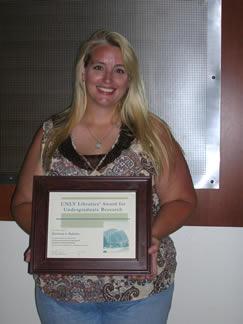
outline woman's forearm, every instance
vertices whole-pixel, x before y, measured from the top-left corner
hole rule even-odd
[[[193,203],[181,200],[177,200],[175,201],[169,202],[165,204],[161,207],[159,215],[155,218],[152,227],[152,236],[158,239],[165,237],[174,232],[182,226],[184,225],[187,219],[191,214],[195,208],[195,204]]]
[[[32,207],[32,203],[23,203],[16,206],[12,207],[12,214],[15,220],[20,227],[28,234],[30,234],[31,230],[31,219]]]

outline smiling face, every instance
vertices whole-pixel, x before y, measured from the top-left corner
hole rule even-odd
[[[117,47],[112,45],[102,44],[94,48],[91,53],[91,57],[85,69],[84,78],[86,86],[87,100],[87,108],[92,105],[94,107],[112,108],[116,107],[127,91],[129,84],[129,79],[128,74],[124,66],[121,50]]]

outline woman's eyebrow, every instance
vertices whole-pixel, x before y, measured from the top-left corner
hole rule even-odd
[[[90,59],[91,64],[103,64],[104,66],[105,63],[101,61],[95,61],[91,59],[91,61]]]
[[[91,59],[90,62],[92,64],[100,64],[104,65],[107,63],[100,61],[95,61]],[[124,67],[125,69],[125,65],[121,63],[117,63],[119,64],[115,64],[114,66],[119,67]]]

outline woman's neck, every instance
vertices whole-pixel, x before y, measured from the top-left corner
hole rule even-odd
[[[97,110],[93,111],[92,109],[87,109],[82,119],[82,123],[90,125],[97,125],[97,126],[117,124],[118,126],[120,123],[120,117],[114,109],[112,111],[104,109],[102,110],[101,108],[98,112]]]

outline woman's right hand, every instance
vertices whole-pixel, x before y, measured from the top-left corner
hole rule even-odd
[[[28,263],[31,261],[31,249],[28,247],[24,254],[24,261]]]

